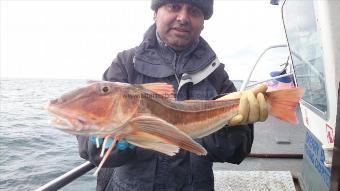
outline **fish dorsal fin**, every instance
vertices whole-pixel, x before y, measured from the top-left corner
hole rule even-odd
[[[172,85],[171,84],[163,83],[145,83],[147,84],[142,84],[141,86],[146,89],[163,96],[167,98],[174,99],[174,89]]]
[[[153,116],[147,115],[141,115],[134,118],[130,121],[130,124],[133,130],[133,131],[146,133],[156,137],[164,143],[169,144],[175,145],[181,148],[194,153],[198,155],[206,155],[207,151],[199,144],[196,142],[186,134],[178,129],[173,125],[159,118]]]

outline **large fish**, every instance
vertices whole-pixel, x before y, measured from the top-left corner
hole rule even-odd
[[[179,101],[175,101],[171,96],[173,92],[172,86],[164,83],[155,83],[140,85],[134,85],[116,82],[95,82],[86,86],[70,92],[57,99],[51,101],[47,108],[56,117],[52,122],[60,130],[76,135],[95,136],[100,138],[104,138],[104,145],[108,138],[113,138],[113,143],[106,152],[96,172],[97,173],[109,155],[118,140],[123,139],[130,143],[140,147],[157,151],[172,156],[181,148],[200,155],[204,155],[208,152],[199,144],[192,139],[206,136],[222,128],[227,125],[229,120],[237,114],[239,99],[224,99],[205,101],[201,100]],[[271,105],[269,112],[281,119],[292,122],[296,121],[295,109],[304,91],[300,88],[293,88],[286,90],[281,90],[265,93],[266,102]],[[104,148],[102,148],[102,157],[104,153]]]

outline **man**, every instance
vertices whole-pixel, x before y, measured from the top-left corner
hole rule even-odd
[[[200,35],[204,27],[204,20],[211,18],[213,11],[213,0],[152,0],[151,7],[154,11],[154,24],[145,33],[143,42],[137,47],[121,52],[106,71],[103,76],[104,80],[138,84],[154,82],[165,82],[173,85],[176,91],[175,96],[177,100],[201,99],[213,99],[216,95],[237,91],[224,69],[224,65],[219,62],[215,53]],[[157,152],[136,147],[123,149],[116,149],[105,163],[98,177],[97,190],[123,190],[129,191],[168,190],[214,190],[214,180],[212,168],[213,162],[228,162],[238,164],[250,153],[253,140],[253,125],[238,125],[242,123],[251,123],[259,120],[259,103],[251,92],[249,95],[243,94],[242,99],[246,101],[241,105],[247,111],[234,118],[230,122],[235,127],[226,127],[210,135],[196,141],[206,148],[209,153],[205,156],[199,156],[184,150],[171,157]],[[99,150],[87,137],[78,137],[80,156],[98,165],[100,161]],[[248,111],[253,114],[248,116]]]

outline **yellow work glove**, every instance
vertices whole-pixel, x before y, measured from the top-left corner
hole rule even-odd
[[[267,88],[268,87],[264,85],[260,85],[248,90],[239,92],[235,92],[231,93],[219,98],[219,99],[216,100],[231,99],[235,99],[239,98],[240,102],[238,110],[238,114],[229,120],[228,125],[232,126],[234,125],[245,124],[249,124],[254,123],[258,121],[264,121],[267,119],[268,115],[268,109],[267,104],[264,97],[264,93],[266,92]]]

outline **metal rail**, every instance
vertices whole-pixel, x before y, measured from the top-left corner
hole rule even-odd
[[[94,165],[88,161],[78,166],[62,175],[49,182],[35,190],[36,191],[52,191],[57,190],[63,187],[81,176],[96,167]]]
[[[252,153],[248,154],[248,157],[259,158],[272,158],[289,159],[301,159],[303,158],[303,154],[295,153]]]
[[[246,89],[249,82],[251,76],[255,68],[262,57],[267,51],[271,49],[276,48],[289,47],[285,44],[279,44],[281,45],[277,45],[271,46],[265,49],[261,54],[253,65],[250,72],[248,73],[248,77],[247,75],[244,81],[243,79],[243,82],[241,86],[240,91],[242,91]],[[281,76],[277,76],[277,78],[283,77],[283,75],[279,75]]]

